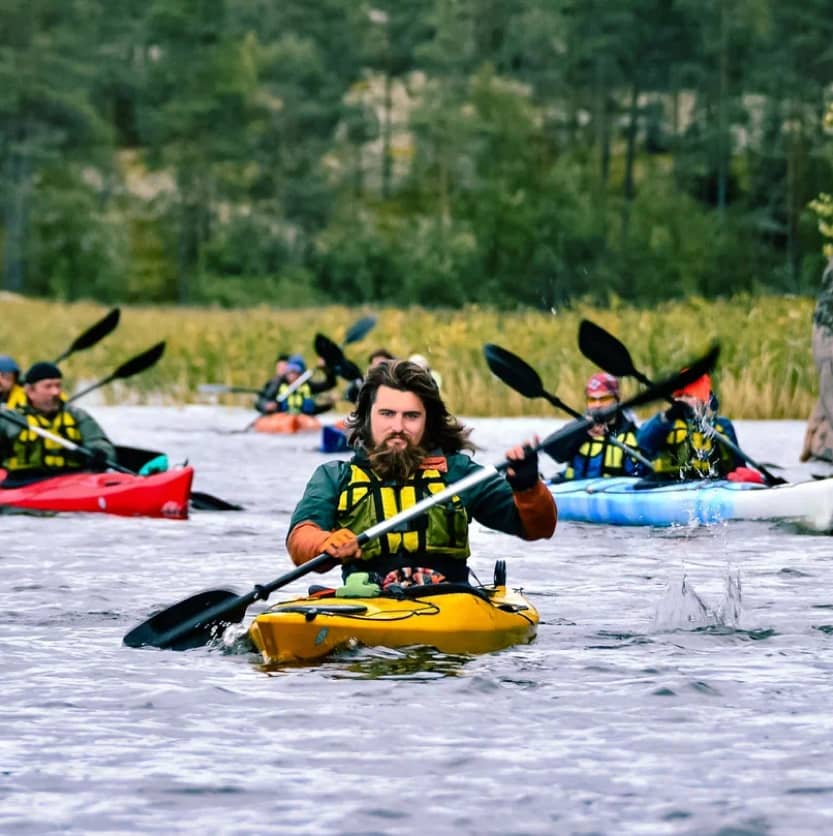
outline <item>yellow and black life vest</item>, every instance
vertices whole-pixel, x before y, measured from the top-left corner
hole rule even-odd
[[[404,483],[391,484],[383,481],[373,473],[351,463],[351,480],[339,495],[337,517],[338,525],[359,533],[414,505],[427,496],[441,492],[446,486],[441,473],[435,469],[419,470]],[[406,553],[415,555],[440,555],[465,560],[470,554],[468,535],[469,520],[467,510],[456,495],[447,503],[434,506],[423,514],[407,522],[401,527],[369,542],[362,546],[362,558],[366,560]]]
[[[26,405],[27,401],[25,391],[21,385],[15,384],[9,392],[4,405],[9,409],[17,409]]]
[[[312,398],[313,394],[310,385],[306,382],[302,384],[296,389],[288,394],[285,399],[281,400],[282,396],[289,388],[291,384],[283,382],[280,386],[276,395],[276,399],[279,403],[280,411],[296,414],[303,413],[304,401]]]
[[[724,476],[734,468],[731,457],[727,455],[722,445],[715,442],[710,433],[704,433],[699,423],[676,419],[666,438],[665,446],[654,463],[655,472],[698,475],[704,478],[709,477]]]
[[[5,461],[5,467],[10,470],[29,468],[82,468],[82,462],[68,455],[66,448],[54,441],[42,437],[31,429],[23,429],[12,443],[12,455]],[[30,427],[36,426],[78,444],[82,444],[82,438],[74,418],[69,411],[61,409],[52,419],[30,412],[17,414],[25,418]]]
[[[609,437],[606,432],[603,436],[588,438],[579,448],[576,455],[584,459],[583,466],[579,468],[580,472],[579,478],[595,478],[599,476],[610,477],[626,475],[624,465],[625,453],[622,449],[610,443]],[[626,431],[615,435],[616,439],[631,448],[638,449],[636,437],[633,431]],[[576,478],[575,458],[568,466],[563,474],[567,480]]]

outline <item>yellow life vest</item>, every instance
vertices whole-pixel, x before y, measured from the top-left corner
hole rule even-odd
[[[8,409],[17,409],[26,405],[27,401],[26,395],[23,387],[19,384],[15,384],[8,393],[5,404]]]
[[[296,414],[302,413],[303,409],[304,401],[312,398],[313,393],[309,384],[305,382],[296,389],[288,394],[285,399],[281,400],[283,394],[287,391],[291,384],[284,382],[279,387],[276,397],[281,411]]]
[[[732,469],[731,461],[727,458],[721,445],[715,443],[711,435],[703,432],[698,422],[688,422],[677,418],[666,438],[665,447],[654,462],[655,472],[682,474],[693,472],[702,477],[712,477],[724,475]]]
[[[578,449],[577,454],[587,460],[587,466],[584,468],[585,472],[593,472],[589,465],[590,461],[599,457],[603,457],[600,469],[600,476],[611,477],[625,475],[624,462],[625,453],[621,448],[609,443],[609,437],[606,433],[603,437],[588,438]],[[631,431],[627,431],[614,436],[617,440],[632,448],[637,449],[636,435]],[[565,471],[565,478],[570,479],[575,478],[575,468],[571,462]]]
[[[83,463],[67,454],[66,448],[54,441],[42,437],[31,429],[22,429],[12,444],[12,455],[5,461],[5,467],[10,470],[29,468],[49,469],[81,468]],[[36,426],[78,444],[83,442],[75,420],[69,411],[62,409],[51,419],[39,414],[30,413],[18,413],[32,427]]]
[[[388,484],[373,473],[351,463],[351,480],[339,495],[337,517],[339,526],[359,533],[411,507],[427,496],[441,492],[446,486],[441,473],[435,469],[419,470],[404,483]],[[378,557],[387,557],[404,552],[416,556],[434,554],[465,560],[470,554],[468,535],[469,520],[467,509],[456,495],[447,503],[434,506],[423,514],[405,523],[399,528],[369,542],[362,546],[362,558],[368,560]]]

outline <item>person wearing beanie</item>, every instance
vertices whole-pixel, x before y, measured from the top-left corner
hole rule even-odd
[[[655,415],[638,430],[637,437],[640,448],[653,463],[655,473],[661,477],[684,479],[709,478],[727,478],[734,470],[745,467],[745,462],[737,457],[728,445],[720,443],[715,434],[723,435],[735,447],[739,446],[735,429],[729,418],[717,414],[713,407],[718,403],[712,389],[711,377],[707,374],[673,393],[670,405]]]
[[[13,412],[33,428],[39,428],[88,449],[92,455],[83,457],[55,441],[44,437],[31,429],[23,429],[18,422],[4,417],[0,410],[0,460],[12,479],[18,481],[41,475],[50,475],[73,470],[106,470],[108,460],[115,460],[115,449],[100,426],[86,411],[65,402],[62,396],[62,373],[54,363],[43,361],[32,364],[24,376],[25,401]]]
[[[642,476],[645,468],[635,455],[628,455],[625,447],[639,454],[636,436],[636,420],[630,412],[617,412],[605,422],[595,423],[584,437],[578,437],[574,448],[564,457],[568,464],[566,469],[554,477],[552,481],[622,476]],[[620,401],[620,386],[617,378],[605,372],[597,372],[589,378],[585,387],[586,416],[591,417],[598,411],[612,406]]]
[[[337,383],[336,375],[326,364],[322,358],[318,358],[317,368],[325,373],[325,380],[313,380],[309,376],[296,388],[291,385],[307,372],[306,362],[301,354],[278,354],[274,376],[264,384],[254,403],[254,408],[262,414],[271,414],[277,412],[288,412],[315,415],[332,408],[335,402],[330,398],[316,398],[316,396],[333,389]]]
[[[16,361],[10,355],[0,355],[0,408],[15,409],[25,404],[26,400],[24,389],[20,383],[20,369]]]

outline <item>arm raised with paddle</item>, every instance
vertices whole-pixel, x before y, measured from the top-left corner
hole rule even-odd
[[[266,584],[260,584],[244,595],[222,589],[201,592],[159,612],[127,633],[122,641],[130,647],[150,646],[159,648],[184,649],[202,646],[218,636],[224,627],[242,620],[248,607],[258,601],[265,601],[275,591],[314,571],[324,571],[333,565],[332,547],[330,550],[306,560],[289,572]],[[478,467],[443,489],[429,495],[396,514],[356,533],[356,543],[360,548],[391,532],[402,532],[405,523],[426,514],[439,505],[451,502],[482,483],[495,482],[496,474],[512,470],[515,478],[523,468],[517,459],[508,459],[493,467]],[[716,361],[718,352],[716,347],[704,357],[689,365],[688,369],[658,383],[636,396],[608,410],[611,415],[617,410],[632,408],[665,397],[678,387],[710,370]],[[573,446],[576,437],[586,432],[593,423],[591,419],[583,418],[570,423],[530,448],[530,454],[543,450],[557,459],[564,446]],[[370,398],[368,391],[363,391],[362,398]]]
[[[543,398],[556,407],[576,418],[586,417],[566,404],[555,395],[545,390],[540,377],[537,372],[522,359],[511,352],[494,344],[485,344],[483,351],[490,369],[498,378],[525,397],[530,399]],[[620,450],[627,456],[639,463],[648,471],[654,470],[651,462],[645,458],[635,446],[629,445],[617,438],[615,433],[608,431],[608,424],[601,424],[607,442]],[[617,412],[614,417],[622,414]],[[579,437],[578,442],[584,440]]]
[[[621,341],[599,326],[588,320],[582,320],[579,329],[579,347],[584,356],[606,371],[618,377],[629,376],[646,385],[651,386],[651,380],[642,372],[635,368],[630,353]],[[762,474],[767,485],[785,484],[786,480],[771,473],[761,464],[752,459],[730,438],[724,433],[715,431],[709,435],[716,443],[728,450],[739,462],[746,462]],[[672,394],[686,387],[680,386],[669,392],[666,399],[673,401]],[[678,411],[685,412],[681,406]],[[694,383],[696,379],[687,382]]]

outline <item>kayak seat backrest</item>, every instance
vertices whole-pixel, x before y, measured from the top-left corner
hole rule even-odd
[[[385,589],[383,593],[384,597],[407,598],[421,598],[427,596],[461,593],[474,595],[488,601],[492,600],[483,588],[463,583],[443,582],[436,584],[432,584],[405,586],[394,584]]]

